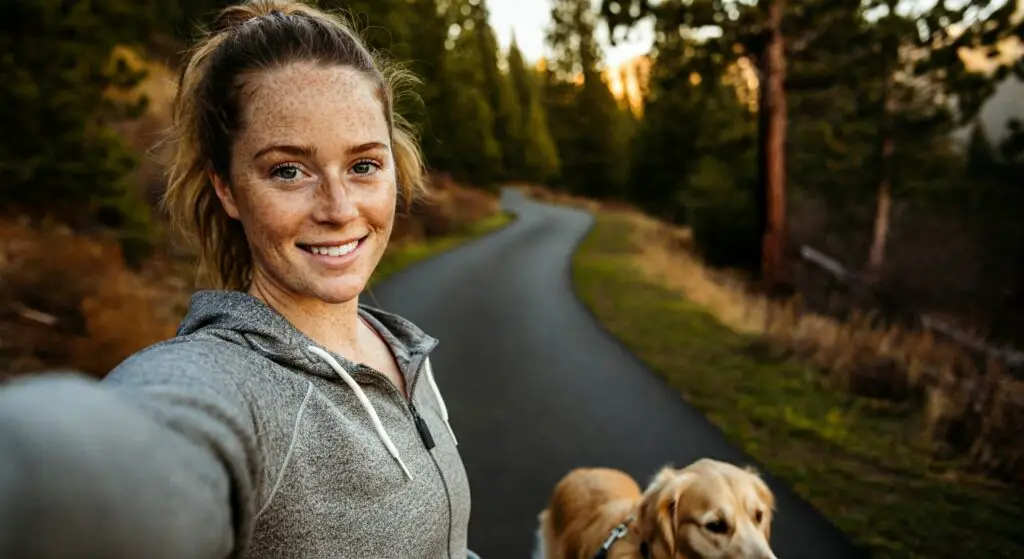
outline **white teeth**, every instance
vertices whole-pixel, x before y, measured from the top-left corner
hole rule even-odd
[[[327,255],[336,257],[339,256],[343,256],[353,251],[358,246],[358,241],[354,241],[345,245],[328,247],[318,246],[320,247],[310,247],[310,251],[319,255]]]

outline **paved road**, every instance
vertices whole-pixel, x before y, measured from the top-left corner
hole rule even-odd
[[[531,202],[514,191],[506,191],[502,203],[520,216],[510,227],[406,270],[372,290],[378,306],[407,316],[441,341],[432,358],[437,381],[445,397],[471,482],[473,509],[469,533],[470,547],[485,559],[529,559],[533,547],[537,516],[556,481],[572,467],[601,465],[622,468],[643,483],[664,463],[682,466],[702,456],[743,463],[754,462],[732,446],[714,426],[611,337],[593,319],[572,292],[569,258],[593,222],[585,212]],[[772,540],[779,559],[840,559],[859,557],[834,527],[770,475],[765,477],[778,496],[779,510]]]

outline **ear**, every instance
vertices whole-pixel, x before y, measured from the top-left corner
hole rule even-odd
[[[769,519],[770,521],[776,509],[776,503],[774,494],[759,474],[754,468],[748,466],[744,469],[753,476],[752,482],[758,497],[770,513]],[[770,539],[771,531],[771,525],[769,521],[762,526],[767,540]]]
[[[650,487],[645,493],[639,506],[638,521],[642,540],[653,542],[656,538],[661,539],[670,552],[674,554],[676,549],[676,518],[679,499],[693,476],[689,474],[683,474],[676,470],[669,468],[663,468],[655,477]]]
[[[233,193],[228,183],[220,178],[217,174],[211,171],[209,176],[217,196],[221,203],[226,213],[233,219],[239,219],[239,214],[238,207],[234,199]]]
[[[753,483],[758,495],[770,510],[775,510],[775,499],[773,493],[755,468],[748,466],[744,468],[753,478]]]
[[[674,492],[666,483],[650,488],[644,495],[638,508],[637,521],[639,535],[642,540],[654,545],[657,540],[662,540],[670,549],[674,548],[674,538],[673,519],[676,507]]]

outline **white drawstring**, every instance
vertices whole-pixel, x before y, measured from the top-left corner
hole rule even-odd
[[[450,425],[446,405],[434,379],[430,360],[427,356],[425,363],[425,370],[429,384],[437,401],[438,401],[441,412],[442,418],[455,445],[458,446],[458,442]]]
[[[357,383],[329,353],[315,346],[312,345],[307,348],[318,355],[328,363],[339,375],[354,392],[362,405],[369,415],[378,435],[382,440],[389,452],[399,464],[404,472],[411,481],[412,477],[411,474],[402,460],[397,449],[384,428],[373,406]]]

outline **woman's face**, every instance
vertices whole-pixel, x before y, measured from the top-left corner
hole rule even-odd
[[[396,205],[396,174],[387,121],[374,84],[360,72],[346,67],[328,67],[309,64],[292,64],[278,69],[261,72],[246,79],[242,95],[242,125],[231,151],[230,183],[214,178],[215,189],[227,213],[243,224],[252,253],[254,268],[253,291],[301,300],[314,299],[330,303],[346,302],[358,297],[382,256],[391,233]]]

